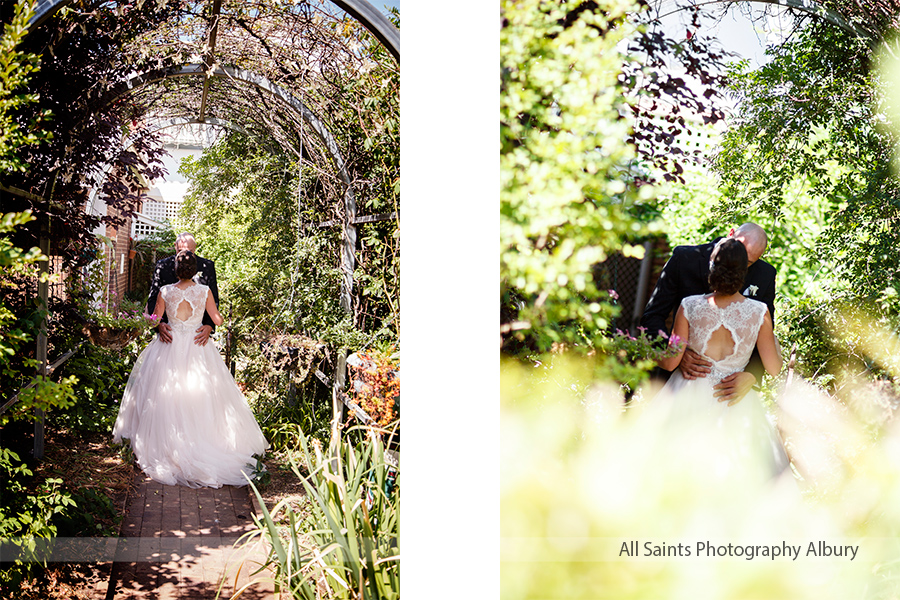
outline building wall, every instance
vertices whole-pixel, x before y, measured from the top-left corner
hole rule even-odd
[[[197,157],[201,155],[202,149],[198,143],[187,143],[183,140],[175,139],[164,145],[168,154],[162,158],[167,174],[163,179],[155,181],[147,192],[147,197],[141,210],[141,217],[135,220],[132,226],[131,235],[136,240],[140,240],[154,232],[159,225],[167,222],[177,228],[177,216],[189,185],[186,179],[179,172],[181,160],[186,157]]]
[[[105,264],[105,270],[108,280],[107,288],[111,304],[114,298],[124,299],[126,292],[130,290],[132,262],[130,257],[131,243],[130,233],[131,229],[131,219],[127,218],[125,224],[118,228],[107,225],[105,235],[113,241],[113,249],[105,248],[106,259]]]

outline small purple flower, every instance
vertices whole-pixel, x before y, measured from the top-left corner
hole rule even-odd
[[[616,290],[612,289],[608,289],[608,293],[611,299],[615,300],[619,300],[619,295]]]

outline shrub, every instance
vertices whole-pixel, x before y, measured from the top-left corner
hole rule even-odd
[[[400,518],[399,469],[391,464],[379,435],[371,431],[359,445],[343,441],[326,453],[315,440],[310,444],[306,438],[301,438],[304,476],[299,465],[291,459],[294,472],[302,482],[309,500],[309,517],[299,518],[285,499],[269,512],[254,485],[253,489],[263,508],[263,521],[256,519],[257,530],[247,535],[248,542],[263,536],[272,548],[264,568],[274,569],[276,582],[294,598],[312,600],[319,597],[317,587],[327,588],[328,597],[352,600],[399,599],[399,524]],[[282,517],[285,513],[289,525],[285,530],[275,525]]]

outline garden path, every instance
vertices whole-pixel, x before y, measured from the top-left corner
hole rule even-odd
[[[232,544],[243,534],[253,529],[252,515],[257,508],[251,500],[251,490],[247,487],[224,486],[218,489],[163,485],[150,479],[138,470],[136,477],[136,491],[129,500],[106,594],[104,600],[153,599],[159,600],[215,598],[223,575],[225,579],[220,598],[228,599],[251,579],[250,575],[266,557],[262,543],[255,541],[250,547],[235,549]],[[248,600],[268,600],[276,597],[271,582],[255,585],[242,593],[240,598]],[[263,578],[267,573],[261,573],[253,579]]]

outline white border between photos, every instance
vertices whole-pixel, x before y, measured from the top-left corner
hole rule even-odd
[[[499,215],[498,84],[499,6],[483,0],[437,3],[408,0],[401,4],[401,252],[401,325],[403,430],[402,437],[402,588],[404,598],[499,598],[499,490],[498,483],[499,361],[497,300],[499,275],[498,246]]]

